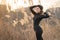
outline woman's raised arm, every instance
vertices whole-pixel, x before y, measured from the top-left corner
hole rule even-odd
[[[51,13],[49,12],[46,13],[46,11],[42,17],[45,18],[47,18],[51,16]]]
[[[30,9],[33,15],[37,14],[34,12],[33,8],[37,7],[35,6],[31,6]]]

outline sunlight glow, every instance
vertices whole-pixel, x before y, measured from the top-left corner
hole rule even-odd
[[[14,10],[19,8],[22,7],[29,7],[30,5],[29,0],[0,0],[0,4],[4,4],[8,7],[9,6],[12,8],[9,10]],[[44,7],[44,11],[45,11],[49,8],[54,7],[55,4],[56,6],[56,2],[60,1],[58,0],[32,0],[32,2],[30,3],[34,3],[31,5],[38,5],[38,4],[43,6]],[[39,3],[39,1],[40,1],[40,2]],[[7,7],[7,9],[8,9],[8,8]],[[31,1],[31,0],[30,0],[30,1]]]
[[[49,8],[56,7],[57,6],[56,3],[60,0],[41,0],[41,4],[44,8],[44,12],[45,11]]]

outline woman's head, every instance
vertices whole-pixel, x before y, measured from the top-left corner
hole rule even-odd
[[[33,8],[34,12],[39,13],[41,13],[43,10],[43,6],[39,5],[37,5]]]

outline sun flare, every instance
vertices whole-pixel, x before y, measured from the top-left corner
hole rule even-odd
[[[57,2],[60,0],[0,0],[0,4],[4,4],[8,7],[9,6],[12,8],[9,10],[14,10],[19,8],[22,7],[28,7],[34,5],[39,5],[37,4],[42,5],[43,5],[44,9],[45,12],[46,10],[47,9],[53,6],[53,8],[56,3]],[[7,9],[8,9],[8,8],[7,7]]]

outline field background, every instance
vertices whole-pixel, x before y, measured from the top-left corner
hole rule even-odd
[[[21,8],[15,9],[13,11],[11,10],[11,6],[7,6],[5,5],[5,0],[2,1],[2,3],[0,3],[0,40],[36,40],[36,36],[33,28],[33,15],[29,9],[29,6],[28,7],[21,7]],[[48,5],[46,9],[44,8],[44,10],[51,12],[52,16],[46,19],[44,19],[42,20],[40,25],[43,30],[43,35],[42,36],[44,40],[60,40],[60,1],[59,0],[58,1],[56,0],[56,3],[54,3],[53,5],[50,5],[50,7]],[[30,5],[35,5],[32,0],[29,1]],[[38,2],[37,4],[41,4],[41,0],[37,0]],[[49,4],[50,0],[45,0],[45,1],[48,1]],[[53,0],[51,1],[52,2],[52,1],[55,1],[55,0]],[[45,6],[43,5],[44,7],[46,7],[46,5]],[[44,0],[43,0],[44,1]]]

